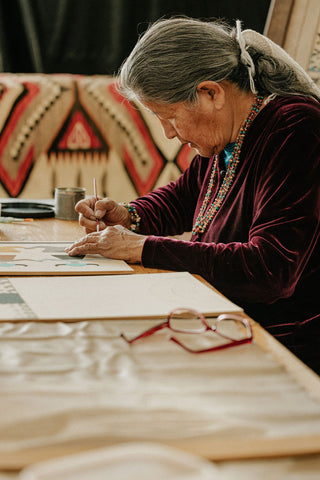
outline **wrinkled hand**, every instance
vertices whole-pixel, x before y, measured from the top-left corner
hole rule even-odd
[[[79,224],[84,227],[87,233],[96,232],[96,219],[98,219],[100,230],[104,230],[107,226],[118,225],[122,225],[127,228],[129,228],[131,223],[130,215],[126,208],[109,198],[102,199],[99,197],[96,203],[95,196],[92,196],[80,201],[76,204],[75,209],[79,214]]]
[[[127,229],[121,225],[107,226],[103,231],[99,232],[90,233],[72,244],[72,245],[64,250],[71,256],[90,254],[99,254],[105,257],[115,259],[121,259],[131,263],[137,263],[141,262],[143,246],[147,236],[137,234]]]

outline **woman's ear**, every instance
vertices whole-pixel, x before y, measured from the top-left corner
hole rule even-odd
[[[203,81],[198,84],[197,90],[199,97],[208,102],[212,102],[214,106],[217,110],[221,110],[224,105],[225,101],[225,90],[221,84],[213,81]]]

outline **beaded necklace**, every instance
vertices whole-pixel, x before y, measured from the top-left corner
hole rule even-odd
[[[199,213],[192,230],[192,234],[204,233],[212,220],[218,211],[234,180],[236,169],[238,164],[243,141],[249,127],[259,112],[261,108],[264,97],[262,96],[256,96],[249,115],[240,129],[231,157],[229,161],[225,177],[214,200],[208,209],[207,209],[212,193],[215,184],[217,180],[218,160],[218,155],[215,155],[215,160],[206,194]]]

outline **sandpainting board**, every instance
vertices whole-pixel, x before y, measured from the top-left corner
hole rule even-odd
[[[103,257],[100,255],[85,255],[74,257],[70,257],[64,250],[71,243],[61,242],[0,242],[0,276],[25,275],[98,275],[128,273],[132,273],[133,269],[125,262],[121,260],[115,260]]]

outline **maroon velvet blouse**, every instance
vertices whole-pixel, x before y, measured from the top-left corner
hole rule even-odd
[[[163,237],[190,231],[201,206],[207,187],[214,160],[196,156],[187,171],[175,182],[170,183],[133,202],[141,217],[140,233],[150,235],[144,245],[142,260],[143,266],[192,272],[200,275],[226,296],[239,305],[254,319],[320,373],[320,255],[319,233],[320,213],[320,104],[302,97],[278,98],[268,103],[256,118],[247,133],[241,151],[236,177],[220,209],[205,233],[192,237],[190,242]],[[218,173],[221,182],[221,169]]]

